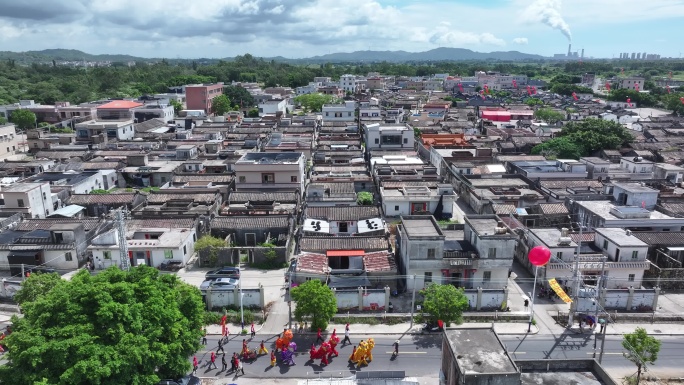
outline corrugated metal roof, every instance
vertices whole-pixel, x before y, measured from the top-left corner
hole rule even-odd
[[[214,218],[211,222],[211,227],[219,229],[255,229],[278,228],[287,228],[289,225],[288,220],[288,216],[280,215],[282,216],[272,216],[241,216],[219,217]]]
[[[58,218],[48,218],[46,219],[27,219],[18,224],[17,228],[14,230],[21,231],[49,230],[53,225],[63,223],[82,223],[85,231],[89,231],[95,229],[101,221],[100,219],[80,219]]]
[[[323,219],[329,221],[357,221],[359,220],[380,217],[381,215],[379,208],[375,206],[345,206],[343,207],[307,207],[305,213],[305,218],[312,218]]]
[[[56,216],[73,217],[77,214],[85,209],[85,207],[79,205],[73,204],[66,206],[59,209],[55,211],[50,215],[52,216]]]
[[[314,252],[332,250],[357,250],[374,251],[389,250],[389,241],[383,237],[364,237],[350,236],[348,237],[302,237],[299,244],[300,250]]]

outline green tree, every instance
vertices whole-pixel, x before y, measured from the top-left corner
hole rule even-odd
[[[328,104],[334,102],[335,98],[331,95],[327,95],[319,93],[315,93],[311,94],[307,94],[298,96],[294,99],[296,103],[302,106],[305,111],[310,112],[321,112],[323,104]]]
[[[205,235],[199,238],[195,244],[195,249],[198,253],[207,255],[209,264],[211,265],[215,265],[218,259],[219,249],[226,247],[226,242],[219,238],[214,237],[210,235]]]
[[[250,107],[254,106],[255,102],[253,96],[243,87],[239,86],[227,85],[229,86],[224,86],[223,93],[225,95],[232,101],[242,108]]]
[[[576,143],[568,137],[558,137],[535,146],[530,153],[537,155],[542,155],[550,159],[578,159],[584,155],[584,148]]]
[[[363,191],[358,193],[357,194],[357,204],[362,205],[372,205],[373,203],[373,194],[369,192]]]
[[[550,124],[554,124],[565,119],[565,115],[562,113],[549,108],[538,108],[534,113],[534,117],[543,121]]]
[[[4,383],[29,384],[39,383],[84,385],[89,384],[113,385],[124,384],[154,385],[162,378],[179,377],[191,369],[187,358],[199,348],[204,315],[204,307],[199,290],[180,281],[175,275],[161,274],[154,268],[142,266],[125,273],[114,266],[92,277],[88,271],[81,271],[69,280],[56,279],[55,274],[36,274],[27,279],[17,296],[24,317],[13,317],[13,332],[3,341],[9,348],[8,363],[0,368],[0,381]]]
[[[259,110],[257,108],[253,108],[248,111],[248,117],[253,118],[259,117]]]
[[[542,105],[545,103],[540,99],[538,98],[528,97],[525,102],[528,106]]]
[[[671,111],[675,114],[684,115],[684,103],[681,98],[684,97],[684,93],[678,93],[674,94],[670,94],[664,97],[664,103],[666,108]]]
[[[231,103],[226,95],[219,95],[212,100],[212,111],[217,115],[221,116],[225,114],[231,110]]]
[[[626,334],[623,336],[622,347],[628,351],[623,353],[624,357],[635,364],[637,367],[637,375],[636,384],[638,385],[639,383],[643,367],[646,364],[652,364],[657,360],[661,345],[661,341],[651,336],[649,336],[645,329],[639,327],[632,333]]]
[[[574,92],[580,94],[593,94],[593,89],[573,84],[559,83],[551,83],[550,87],[550,91],[560,95],[571,96]]]
[[[319,328],[326,329],[330,319],[337,313],[337,305],[335,295],[329,287],[323,284],[318,280],[311,280],[291,289],[291,298],[296,302],[295,317],[298,321],[302,321],[304,317],[310,318],[312,330]]]
[[[169,103],[174,109],[174,115],[176,116],[183,110],[183,106],[181,102],[175,99],[170,99]]]
[[[11,122],[15,124],[18,128],[23,129],[28,129],[36,127],[36,115],[31,111],[27,109],[19,109],[11,112],[10,118]]]
[[[468,309],[468,300],[464,293],[463,288],[457,288],[452,285],[443,285],[432,283],[421,291],[424,297],[423,306],[423,312],[428,314],[429,319],[433,324],[439,320],[443,321],[446,327],[451,323],[462,324],[462,312]]]
[[[620,124],[615,122],[592,118],[588,118],[578,122],[571,122],[564,126],[559,135],[560,136],[567,137],[584,148],[585,155],[604,149],[615,149],[624,143],[632,141],[634,137]]]

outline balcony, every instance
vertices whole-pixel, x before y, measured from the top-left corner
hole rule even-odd
[[[477,260],[479,259],[479,255],[475,252],[453,251],[444,251],[443,256],[442,263],[445,268],[476,268]]]

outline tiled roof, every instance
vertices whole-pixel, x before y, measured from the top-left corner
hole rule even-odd
[[[386,180],[381,182],[383,187],[387,189],[393,189],[405,187],[409,187],[424,186],[430,188],[437,188],[439,182],[435,181],[434,182],[430,181],[394,181]]]
[[[250,201],[255,202],[259,201],[264,202],[268,202],[272,201],[281,203],[286,202],[297,202],[297,192],[231,192],[229,196],[229,201],[232,203],[244,203]]]
[[[148,196],[148,203],[155,204],[162,204],[172,200],[186,200],[195,202],[212,203],[216,200],[216,193],[197,193],[177,194],[157,193],[153,193]]]
[[[69,199],[70,204],[84,205],[99,204],[129,204],[133,202],[137,193],[120,193],[118,194],[73,194]]]
[[[0,244],[0,250],[9,250],[13,251],[30,250],[71,250],[75,247],[73,243],[67,243],[65,244]]]
[[[53,225],[63,223],[82,223],[85,231],[89,231],[97,227],[101,220],[99,219],[79,219],[57,218],[49,218],[47,219],[27,219],[18,224],[17,228],[14,230],[21,231],[49,230]]]
[[[396,272],[397,268],[394,256],[393,254],[387,251],[381,251],[379,252],[367,253],[362,257],[364,265],[364,270],[367,272]]]
[[[195,220],[190,218],[177,218],[173,219],[136,219],[128,221],[127,224],[129,229],[142,228],[193,228],[195,224]]]
[[[317,274],[325,274],[329,271],[328,258],[326,255],[322,254],[311,253],[302,254],[297,256],[297,260],[296,271],[301,272]]]
[[[573,233],[569,234],[572,241],[576,243],[580,242],[585,243],[590,242],[594,242],[595,238],[595,233],[591,232],[584,232],[583,231],[581,239],[579,233]]]
[[[108,103],[106,103],[97,107],[98,111],[100,109],[128,109],[143,106],[143,104],[131,101],[121,100],[115,100]]]
[[[666,210],[671,212],[676,215],[684,215],[684,204],[680,203],[662,203],[661,206]]]
[[[525,228],[525,227],[517,218],[509,216],[503,216],[499,219],[503,222],[512,230],[514,230],[518,228]]]
[[[551,215],[552,214],[556,215],[557,214],[567,214],[569,213],[568,209],[563,205],[565,204],[557,203],[547,203],[543,204],[539,204],[540,209],[543,214]]]
[[[218,229],[257,229],[280,228],[285,228],[289,227],[288,216],[283,215],[275,216],[268,215],[270,216],[241,216],[219,217],[214,218],[211,222],[211,227]]]
[[[372,251],[389,250],[389,241],[383,237],[364,237],[350,236],[348,237],[302,237],[299,243],[300,250],[307,251],[347,250],[357,250]]]
[[[322,183],[325,189],[329,189],[331,194],[346,194],[355,193],[354,182],[332,182],[330,183]]]
[[[195,174],[191,175],[177,175],[173,177],[173,183],[182,183],[192,181],[202,181],[220,183],[228,183],[233,179],[232,175],[222,174]]]
[[[632,235],[651,246],[684,246],[684,232],[666,232],[654,231],[652,232],[633,232]]]
[[[596,180],[589,180],[585,179],[577,180],[546,180],[542,179],[540,182],[540,186],[548,188],[561,188],[576,187],[589,188],[587,187],[596,188],[600,188],[604,185]]]
[[[381,216],[379,208],[375,206],[346,206],[344,207],[307,207],[305,214],[305,218],[312,218],[323,219],[329,221],[356,221],[364,219],[376,218]]]
[[[84,157],[87,153],[87,151],[40,151],[35,155],[37,159],[41,158],[56,159],[67,159]]]
[[[498,215],[502,215],[515,214],[516,212],[516,208],[514,205],[510,204],[494,204],[493,207],[494,213]]]

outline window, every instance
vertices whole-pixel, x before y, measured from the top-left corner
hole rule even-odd
[[[395,211],[399,211],[399,206],[397,205],[395,205],[394,208]]]
[[[184,255],[187,255],[187,245],[184,245],[183,247],[183,251]]]
[[[173,259],[173,251],[171,250],[164,250],[164,258],[167,259]]]
[[[603,249],[607,249],[608,247],[608,242],[609,241],[605,240],[603,242]]]
[[[241,183],[245,183],[246,181],[246,176],[239,176],[239,182]]]
[[[275,182],[275,177],[273,173],[262,173],[262,183],[265,184],[274,184]]]
[[[488,258],[496,258],[496,248],[489,248],[488,251]]]
[[[483,282],[485,282],[487,283],[491,281],[491,271],[486,271],[484,272],[483,273]]]
[[[25,207],[24,204],[24,200],[22,199],[17,199],[17,203],[18,207],[22,208]]]
[[[375,144],[379,144],[379,138],[375,138],[374,142]]]
[[[630,282],[634,282],[635,280],[635,274],[629,274],[628,277],[628,281]]]
[[[632,259],[637,259],[638,257],[638,251],[632,251]]]
[[[403,141],[404,144],[407,144],[408,142],[408,138],[404,138]]]
[[[385,135],[381,137],[382,143],[384,145],[399,145],[402,143],[402,139],[401,135]]]
[[[297,179],[299,178],[296,176],[291,176],[291,182],[293,183],[297,183],[298,181]]]
[[[339,222],[339,232],[347,233],[348,231],[348,223],[346,222]]]
[[[427,284],[432,282],[432,272],[425,272],[424,275],[424,284]]]
[[[433,248],[431,248],[427,250],[427,258],[430,259],[435,259],[435,249]]]
[[[73,260],[72,253],[70,252],[66,252],[65,255],[65,261],[71,261]]]
[[[111,251],[103,251],[103,258],[106,260],[111,260]]]
[[[556,254],[556,258],[561,259],[562,261],[563,253],[563,252],[557,252]]]

